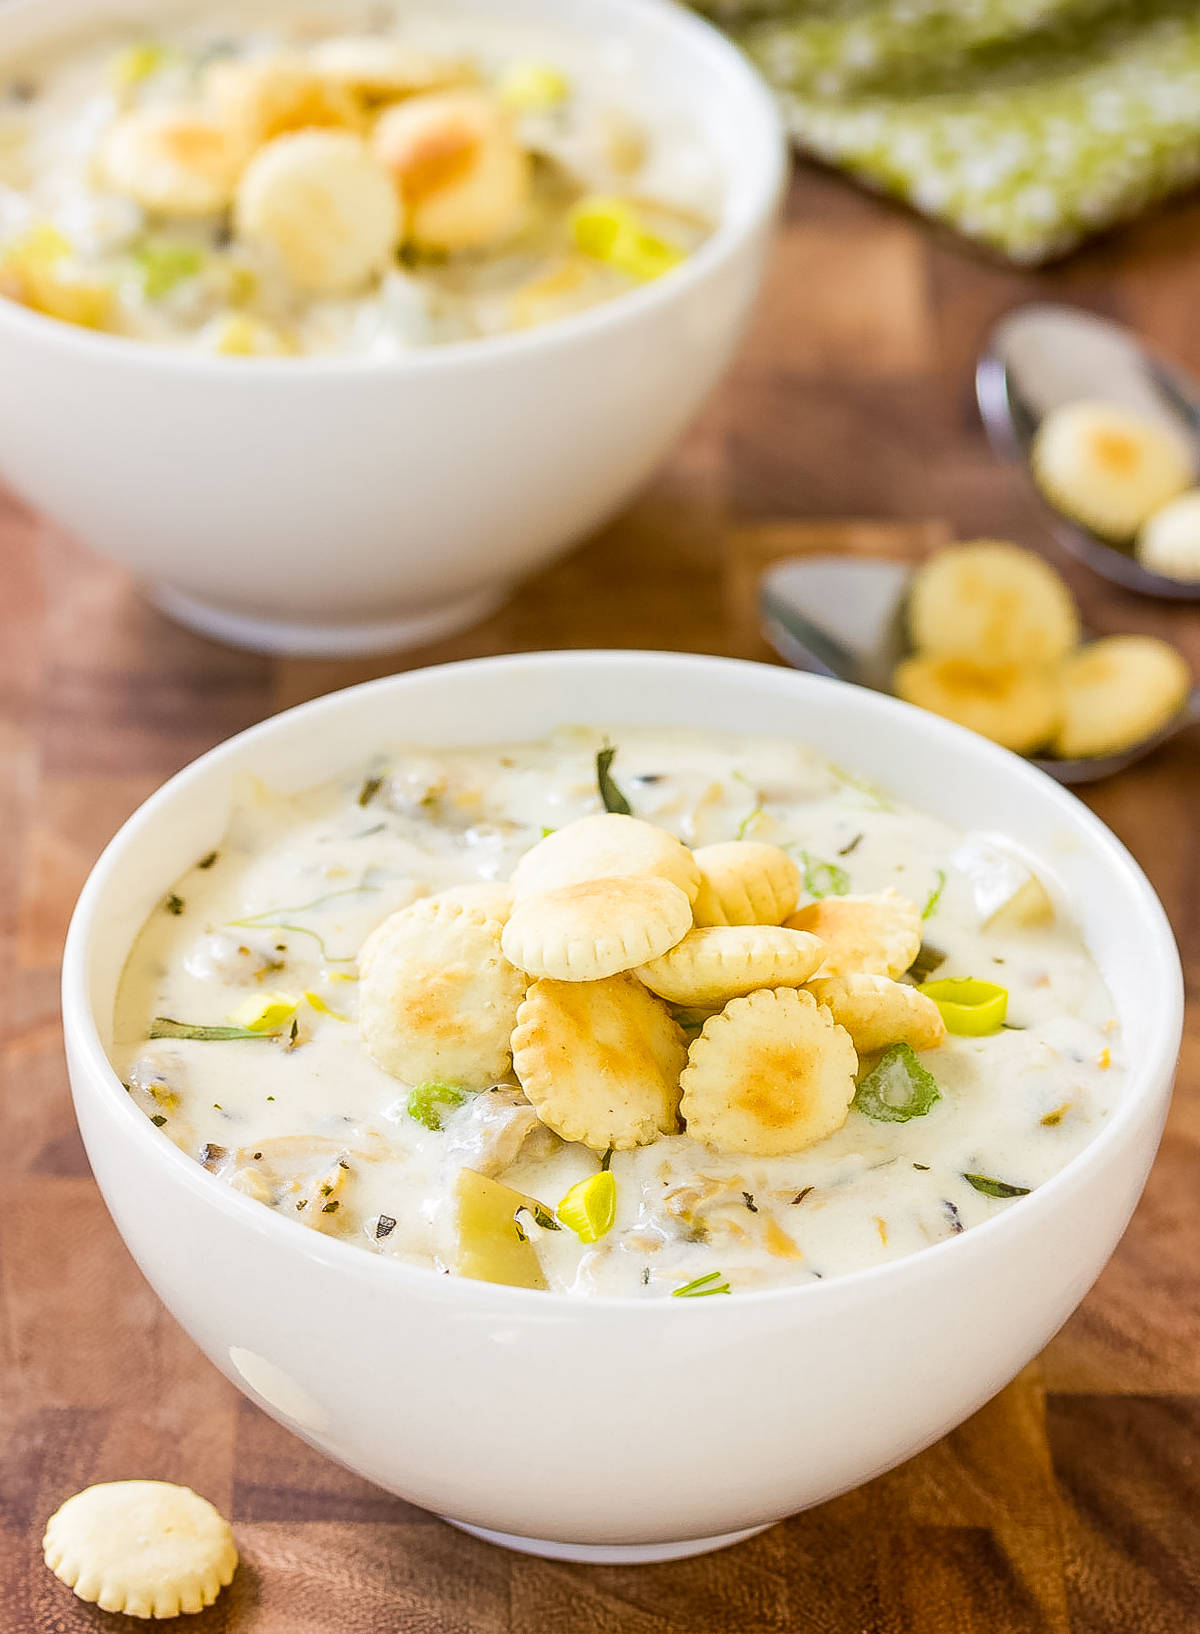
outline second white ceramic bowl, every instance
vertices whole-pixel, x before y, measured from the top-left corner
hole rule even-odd
[[[520,578],[596,527],[644,482],[688,424],[730,358],[758,285],[784,169],[784,143],[772,99],[748,63],[720,33],[668,0],[441,0],[438,10],[541,28],[573,48],[619,49],[703,137],[722,181],[726,206],[716,231],[689,261],[666,277],[573,318],[510,336],[425,349],[393,362],[211,358],[90,334],[0,300],[0,466],[16,491],[57,523],[150,582],[163,609],[215,637],[266,650],[337,654],[429,640],[480,616]],[[0,61],[106,18],[161,17],[164,0],[17,0],[0,8]]]
[[[129,821],[97,864],[75,912],[64,963],[64,1027],[77,1113],[94,1171],[121,1235],[164,1302],[213,1361],[265,1410],[335,1458],[403,1497],[523,1548],[581,1559],[659,1559],[717,1545],[872,1477],[941,1436],[1007,1383],[1069,1316],[1108,1259],[1142,1190],[1165,1116],[1181,1032],[1182,982],[1174,943],[1160,905],[1132,858],[1081,803],[1014,756],[936,717],[877,694],[791,671],[709,658],[614,652],[510,657],[405,674],[307,704],[234,739],[174,778]],[[957,826],[1003,833],[1038,857],[1071,907],[1114,997],[1130,1071],[1123,1099],[1082,1154],[1031,1195],[982,1225],[906,1259],[823,1283],[704,1301],[571,1298],[449,1278],[310,1233],[222,1184],[160,1134],[126,1094],[106,1058],[116,988],[135,933],[177,876],[222,838],[239,770],[289,791],[353,770],[387,747],[502,742],[539,737],[561,723],[695,727],[796,737]]]

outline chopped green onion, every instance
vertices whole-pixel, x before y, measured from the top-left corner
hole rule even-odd
[[[212,1026],[186,1023],[167,1017],[155,1017],[151,1025],[148,1036],[151,1040],[162,1039],[182,1039],[198,1041],[262,1040],[280,1035],[237,1025],[230,1026],[220,1025]]]
[[[722,1280],[722,1273],[715,1271],[703,1277],[698,1278],[672,1291],[671,1297],[687,1298],[702,1297],[715,1294],[730,1294],[731,1290],[729,1283]]]
[[[1006,989],[995,984],[968,978],[949,978],[923,984],[920,991],[936,1004],[950,1033],[968,1036],[983,1036],[1000,1030],[1006,1018],[1008,994]]]
[[[282,1028],[287,1021],[293,1017],[299,1001],[290,995],[278,992],[266,992],[251,996],[242,1001],[229,1013],[228,1021],[255,1034],[276,1031]]]
[[[964,1173],[963,1178],[978,1192],[988,1197],[1006,1199],[1028,1195],[1031,1189],[974,1173]]]
[[[452,1086],[434,1082],[428,1082],[412,1088],[406,1104],[409,1115],[428,1129],[439,1130],[443,1129],[444,1118],[471,1098],[470,1092]]]
[[[940,1098],[940,1091],[934,1078],[920,1063],[909,1045],[900,1042],[887,1049],[873,1068],[859,1083],[852,1105],[874,1121],[906,1122],[915,1117],[926,1115]]]
[[[596,754],[596,778],[601,799],[606,812],[627,815],[632,815],[632,809],[627,799],[612,777],[611,767],[617,751],[614,746],[607,744]]]
[[[570,93],[569,83],[564,74],[555,66],[536,62],[522,62],[511,65],[502,75],[496,86],[498,98],[504,107],[515,113],[544,112],[562,103]]]
[[[149,300],[159,300],[171,293],[178,285],[202,272],[207,259],[205,251],[198,245],[179,241],[158,240],[145,242],[133,249],[132,256],[140,272],[143,293]]]
[[[153,41],[144,41],[132,44],[117,53],[111,60],[109,66],[110,82],[116,90],[130,89],[158,72],[169,58],[165,46]]]
[[[739,824],[736,834],[736,839],[740,841],[744,840],[750,827],[763,815],[764,806],[760,803],[755,806]]]
[[[567,1226],[585,1243],[595,1243],[612,1228],[616,1217],[617,1189],[615,1178],[608,1169],[603,1169],[572,1186],[559,1203],[556,1211],[560,1220]]]
[[[944,870],[938,869],[936,875],[936,881],[927,898],[923,908],[921,916],[922,920],[928,919],[936,912],[946,884],[947,877]]]
[[[575,246],[583,253],[639,281],[650,281],[671,270],[685,258],[682,250],[647,231],[639,212],[628,201],[615,197],[590,196],[578,202],[571,214],[570,227]]]
[[[803,869],[804,889],[813,898],[820,899],[831,895],[842,896],[848,894],[850,887],[849,873],[837,864],[819,859],[802,850],[800,854]]]

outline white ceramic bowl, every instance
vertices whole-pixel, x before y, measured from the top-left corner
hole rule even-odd
[[[0,300],[0,465],[13,488],[62,527],[147,580],[161,608],[210,635],[263,650],[321,653],[364,651],[430,639],[480,616],[520,578],[593,529],[643,483],[690,421],[730,358],[757,288],[784,171],[784,144],[772,99],[748,63],[721,34],[670,0],[501,0],[437,0],[439,13],[505,15],[565,37],[622,49],[703,134],[727,200],[720,225],[694,256],[667,277],[573,318],[513,335],[420,350],[398,361],[210,358],[88,333]],[[17,0],[0,8],[0,61],[108,16],[161,18],[164,0]]]
[[[703,657],[613,652],[516,656],[412,672],[310,702],[233,739],[174,778],[127,823],[96,866],[75,912],[64,963],[64,1024],[78,1118],[95,1173],[118,1228],[155,1290],[215,1364],[268,1412],[338,1460],[413,1502],[525,1548],[581,1559],[662,1558],[712,1547],[872,1477],[941,1436],[1007,1383],[1069,1316],[1108,1259],[1140,1194],[1160,1136],[1181,1035],[1182,981],[1174,943],[1160,904],[1132,858],[1083,805],[1021,760],[942,720],[875,693],[782,669]],[[105,1055],[117,982],[135,933],[176,876],[222,838],[235,772],[245,768],[286,790],[349,771],[386,746],[466,744],[537,738],[562,722],[702,727],[795,736],[957,825],[1004,832],[1036,855],[1061,888],[1114,995],[1131,1067],[1125,1098],[1083,1153],[1035,1193],[986,1223],[909,1258],[827,1282],[700,1302],[579,1299],[466,1281],[384,1260],[301,1228],[223,1185],[161,1135],[124,1092]]]

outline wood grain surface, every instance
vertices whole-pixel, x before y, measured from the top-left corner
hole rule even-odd
[[[73,1130],[55,993],[60,946],[73,899],[100,847],[135,804],[194,754],[281,707],[393,668],[515,648],[628,645],[760,654],[747,599],[756,565],[794,542],[917,554],[946,536],[999,533],[1047,545],[1018,481],[989,455],[972,407],[971,364],[988,322],[1012,303],[1038,295],[1072,299],[1127,320],[1200,373],[1200,202],[1184,203],[1042,275],[996,268],[813,168],[797,175],[761,306],[735,369],[671,462],[624,518],[531,584],[484,626],[419,653],[364,663],[272,661],[217,648],[164,622],[122,574],[52,534],[11,501],[0,501],[0,1049],[0,1634],[145,1627],[80,1604],[40,1564],[43,1521],[71,1491],[96,1480],[145,1475],[192,1483],[232,1516],[244,1560],[231,1591],[186,1626],[192,1634],[612,1634],[753,1634],[1197,1634],[1200,1611],[1200,1007],[1193,1001],[1176,1105],[1144,1200],[1115,1258],[1074,1318],[1023,1376],[960,1430],[899,1470],[721,1555],[652,1568],[580,1568],[511,1555],[470,1539],[342,1471],[257,1413],[208,1365],[148,1291],[111,1227]],[[1193,734],[1088,797],[1148,870],[1170,910],[1193,989],[1200,974],[1200,738]],[[1183,645],[1200,674],[1200,610],[1154,606],[1072,574],[1093,628],[1156,630]]]

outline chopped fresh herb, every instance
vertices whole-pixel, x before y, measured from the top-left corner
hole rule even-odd
[[[909,1044],[899,1043],[888,1048],[871,1071],[860,1080],[852,1105],[874,1121],[906,1122],[915,1117],[926,1115],[941,1096],[934,1077],[920,1064]]]
[[[758,1209],[752,1193],[748,1191],[743,1191],[742,1194],[746,1208],[752,1213],[757,1213]]]
[[[1032,1188],[1020,1186],[975,1173],[964,1173],[963,1178],[977,1191],[986,1196],[994,1198],[1012,1198],[1028,1195]]]
[[[763,815],[763,806],[759,802],[746,816],[739,825],[735,836],[738,841],[744,840],[750,827]]]
[[[218,1103],[212,1103],[213,1109],[218,1110],[223,1110],[222,1106]]]
[[[648,1286],[650,1281],[650,1266],[645,1266],[642,1270],[641,1282],[643,1286]]]
[[[285,915],[289,916],[318,909],[333,900],[352,895],[378,891],[381,887],[363,884],[328,893],[304,904],[267,909],[229,922],[236,927],[275,929],[308,936],[317,942],[322,958],[331,963],[353,962],[355,955],[333,956],[328,954],[323,938],[317,931],[275,916]]]
[[[212,850],[199,860],[196,865],[199,870],[208,870],[212,868],[218,860],[220,853],[216,850]]]
[[[942,1199],[943,1207],[950,1224],[952,1234],[960,1234],[965,1229],[959,1212],[955,1204],[950,1199]]]
[[[610,1146],[605,1152],[601,1160],[601,1171],[606,1172],[610,1169],[612,1158],[615,1150]]]
[[[287,1048],[289,1052],[296,1047],[299,1035],[298,1024],[297,1020],[293,1017],[289,1031]]]
[[[802,1203],[815,1189],[814,1185],[809,1185],[802,1188],[792,1200],[792,1205],[797,1205]]]
[[[834,863],[812,857],[808,852],[802,850],[800,854],[803,870],[805,891],[812,897],[819,899],[832,895],[845,896],[850,890],[850,877],[846,870]]]
[[[366,778],[362,784],[357,797],[357,804],[361,807],[367,807],[383,787],[383,779],[380,775]]]
[[[161,1114],[156,1114],[151,1116],[150,1121],[156,1126],[160,1128],[166,1123],[167,1119],[165,1115]]]
[[[844,846],[838,849],[837,854],[842,857],[847,856],[853,853],[861,842],[864,837],[863,833],[859,832]]]
[[[273,1095],[268,1095],[265,1099],[269,1102],[274,1102],[277,1098]]]
[[[606,812],[627,815],[632,815],[632,809],[627,799],[614,780],[611,774],[611,767],[617,752],[615,747],[607,743],[596,755],[596,778],[601,799]]]
[[[340,1206],[339,1200],[333,1199],[324,1204],[321,1212],[327,1214],[336,1213]]]
[[[541,838],[544,839],[558,831],[555,827],[547,825],[540,825],[540,830]]]
[[[934,974],[946,961],[949,955],[931,943],[923,942],[908,972],[919,980]]]
[[[382,1240],[391,1234],[397,1223],[395,1218],[381,1213],[376,1220],[374,1235],[377,1240]]]
[[[729,1294],[731,1290],[729,1283],[722,1280],[722,1273],[715,1271],[703,1277],[698,1278],[672,1291],[672,1297],[689,1298],[718,1294]]]
[[[914,1162],[912,1167],[916,1170],[923,1172],[929,1172],[930,1166],[922,1163]]]
[[[529,1198],[524,1205],[536,1224],[542,1229],[558,1231],[562,1228],[551,1210],[537,1200]]]
[[[306,1207],[307,1199],[302,1198],[297,1201],[296,1206],[297,1211],[301,1211]]]
[[[944,870],[938,868],[935,878],[935,883],[928,895],[921,914],[922,920],[927,920],[936,912],[948,878]]]
[[[205,251],[198,245],[184,242],[165,240],[148,240],[135,247],[131,254],[140,276],[143,295],[150,300],[158,300],[168,296],[178,285],[202,272],[207,259]]]
[[[407,1110],[410,1116],[427,1128],[433,1130],[441,1130],[446,1116],[465,1103],[470,1097],[468,1092],[452,1086],[430,1081],[412,1088],[407,1101]]]
[[[1027,1030],[1026,1027],[1020,1024],[1015,1024],[1006,1020],[1001,1023],[1002,1030]]]
[[[645,785],[651,785],[656,784],[664,780],[664,774],[657,774],[644,773],[633,775],[633,781]]]
[[[186,905],[184,899],[172,891],[165,899],[164,906],[167,912],[175,916],[181,915],[185,910]]]
[[[198,1041],[263,1040],[279,1036],[275,1033],[254,1030],[240,1026],[212,1026],[192,1024],[165,1017],[155,1017],[147,1034],[151,1040],[162,1039],[184,1039]]]

